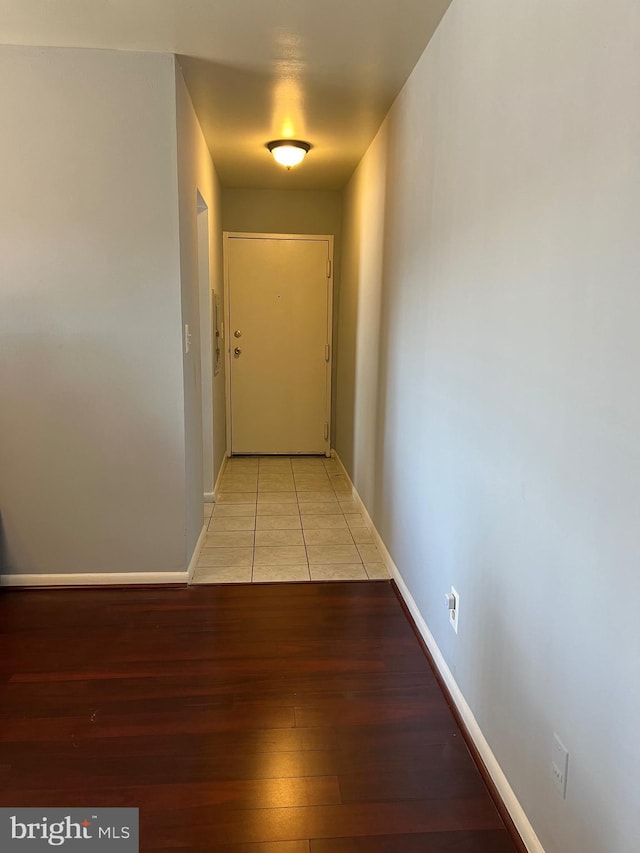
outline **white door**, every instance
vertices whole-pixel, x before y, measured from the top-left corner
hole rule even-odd
[[[329,453],[331,318],[332,284],[331,268],[332,238],[325,236],[225,234],[225,268],[227,280],[230,450],[234,454],[307,454]]]

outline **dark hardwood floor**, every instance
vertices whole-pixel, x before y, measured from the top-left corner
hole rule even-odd
[[[515,850],[390,583],[383,582],[221,586],[163,589],[3,591],[0,596],[0,806],[139,806],[142,851],[229,853],[511,853]]]

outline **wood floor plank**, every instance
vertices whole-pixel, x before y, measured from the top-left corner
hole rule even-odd
[[[310,841],[310,853],[512,853],[513,849],[512,843],[505,830],[468,831],[443,832],[351,838],[338,838],[314,840]]]
[[[450,710],[389,582],[213,586],[173,589],[132,589],[9,591],[0,595],[0,806],[132,806],[140,808],[143,853],[413,853],[515,853],[513,845],[465,745]]]
[[[4,690],[4,702],[1,714],[30,713],[36,706],[41,716],[49,708],[58,713],[62,710],[71,711],[109,703],[111,708],[127,706],[127,710],[135,710],[135,705],[152,699],[178,702],[211,703],[218,700],[221,705],[228,705],[231,696],[235,702],[255,705],[268,703],[288,707],[308,707],[314,705],[314,699],[341,695],[345,693],[358,694],[419,690],[437,696],[437,689],[426,673],[384,673],[368,671],[323,673],[321,686],[315,673],[286,673],[274,675],[273,671],[262,675],[254,671],[249,680],[247,672],[222,679],[209,671],[196,676],[182,672],[170,675],[159,674],[152,677],[91,679],[81,680],[71,678],[67,680],[18,682],[12,678]]]
[[[309,853],[310,849],[308,840],[301,841],[275,842],[240,844],[208,844],[202,847],[182,846],[151,848],[146,848],[147,853],[184,853],[188,849],[189,853]]]
[[[151,809],[169,809],[198,807],[240,809],[268,809],[340,804],[341,799],[337,776],[316,776],[312,777],[269,777],[261,779],[237,780],[228,779],[202,782],[154,784],[150,781],[135,785],[102,785],[95,779],[91,780],[93,805],[106,805],[126,807],[139,807],[148,803]],[[67,786],[31,789],[24,787],[14,792],[12,804],[16,807],[33,807],[38,806],[83,807],[86,803],[86,794],[83,789],[82,782],[71,785],[67,776]]]
[[[15,786],[32,788],[57,786],[61,790],[69,790],[84,785],[117,785],[119,780],[126,779],[129,785],[151,785],[175,778],[209,783],[275,779],[284,780],[332,775],[339,769],[338,755],[333,751],[308,751],[267,753],[257,756],[244,748],[240,753],[226,752],[212,755],[206,747],[202,755],[191,754],[177,757],[157,755],[144,758],[128,756],[102,757],[98,763],[90,742],[85,742],[80,749],[56,762],[40,767],[35,762],[36,754],[31,754],[31,762],[17,762],[10,772],[10,777]],[[61,763],[65,768],[62,776],[58,770]],[[47,753],[38,752],[45,760]]]
[[[154,834],[172,841],[181,836],[187,824],[193,842],[200,843],[207,837],[213,843],[248,843],[262,841],[301,840],[307,838],[329,838],[345,836],[364,836],[406,833],[408,827],[413,832],[454,831],[460,829],[501,829],[501,821],[489,797],[485,795],[470,799],[448,800],[406,801],[346,804],[295,808],[279,808],[236,811],[224,809],[192,808],[161,812],[149,811]]]

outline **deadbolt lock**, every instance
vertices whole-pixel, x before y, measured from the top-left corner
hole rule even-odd
[[[239,357],[242,351],[239,347],[236,347],[234,350],[234,354],[236,358]]]
[[[236,329],[234,332],[234,336],[237,338],[240,338],[242,334],[240,330]]]

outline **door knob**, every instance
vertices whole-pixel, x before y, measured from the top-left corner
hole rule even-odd
[[[240,338],[242,333],[241,332],[238,328],[234,331],[234,335],[236,338]]]
[[[236,347],[234,350],[234,354],[236,358],[239,357],[242,351],[239,347]]]

